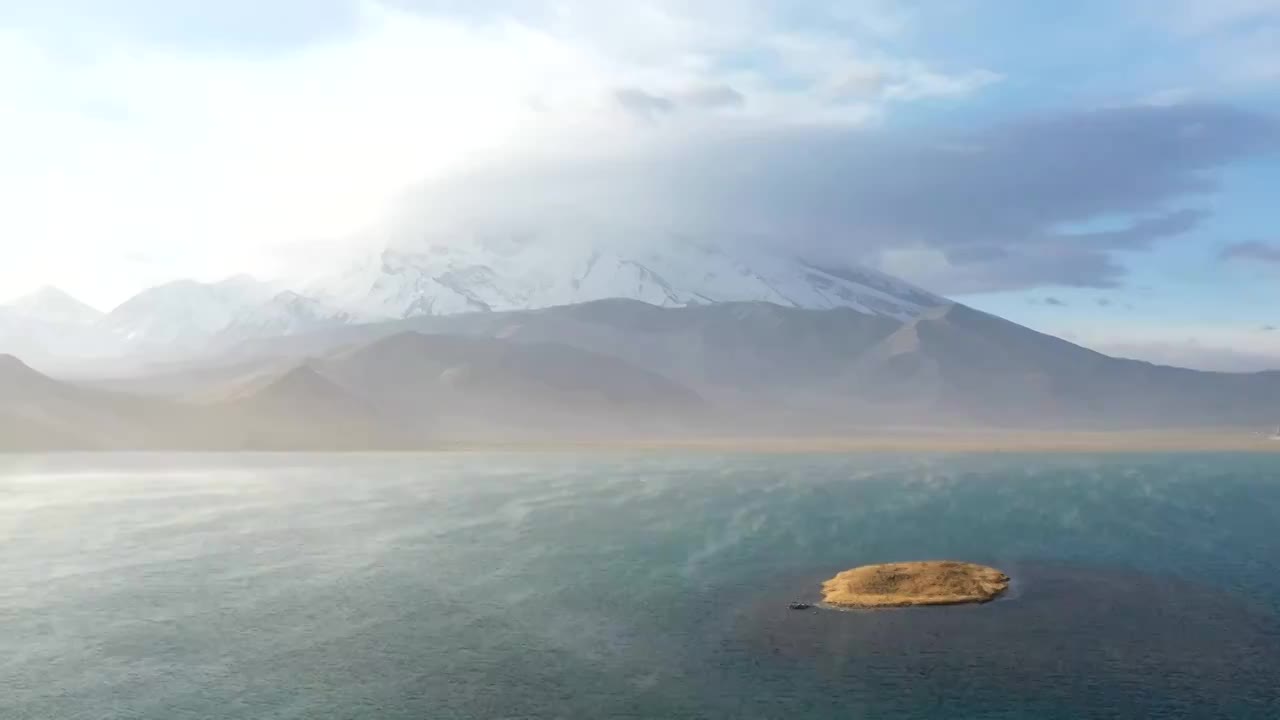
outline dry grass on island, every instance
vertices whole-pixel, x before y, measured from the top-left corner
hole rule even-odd
[[[840,573],[823,583],[824,602],[833,606],[855,608],[876,608],[981,603],[993,600],[1008,588],[1010,578],[1002,572],[990,567],[970,563],[950,561],[921,561],[860,566]]]

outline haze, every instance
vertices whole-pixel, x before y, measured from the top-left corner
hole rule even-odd
[[[806,381],[785,399],[814,426],[883,416],[918,423],[1112,420],[1125,425],[1266,426],[1280,349],[1275,306],[1280,249],[1270,205],[1280,173],[1280,69],[1270,51],[1280,30],[1280,3],[1083,3],[1070,15],[998,3],[776,2],[644,3],[361,1],[226,3],[60,0],[0,6],[0,92],[3,96],[0,241],[0,344],[10,369],[100,391],[188,404],[247,397],[281,379],[324,396],[336,388],[376,407],[380,391],[344,376],[333,353],[356,352],[349,339],[372,341],[458,315],[450,332],[518,345],[522,337],[625,362],[627,383],[648,376],[728,412],[702,344],[730,334],[764,357],[781,338],[808,338],[781,367],[746,360],[736,395]],[[532,393],[525,401],[557,404],[559,381],[522,364],[527,348],[481,345],[462,354]],[[659,321],[625,305],[592,305],[591,318],[609,327],[608,343],[592,328],[529,330],[544,318],[574,317],[576,305],[633,300],[665,309]],[[1084,408],[1074,387],[1096,394],[1138,373],[1158,400]],[[693,329],[664,341],[671,358],[617,357],[653,330],[647,323]],[[1015,366],[1023,379],[970,398],[955,383],[985,384]],[[870,398],[864,384],[889,372],[912,391]],[[1188,406],[1189,397],[1243,398],[1231,412]],[[1231,373],[1181,383],[1161,366]],[[842,398],[846,405],[817,412],[800,397]],[[791,309],[767,329],[750,325],[772,308]],[[703,318],[696,307],[738,306],[737,313]]]
[[[0,648],[0,719],[698,718],[1280,718],[1280,258],[1280,0],[0,0]]]

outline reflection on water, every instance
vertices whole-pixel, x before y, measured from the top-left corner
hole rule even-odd
[[[807,456],[458,453],[437,455],[13,456],[0,461],[0,718],[254,718],[820,718],[860,716],[901,718],[1272,717],[1280,702],[1280,538],[1272,531],[1280,510],[1280,458],[1272,456]],[[841,569],[871,562],[946,557],[999,566],[1016,580],[1007,597],[988,605],[865,612],[789,611],[788,601],[816,598],[820,581]]]

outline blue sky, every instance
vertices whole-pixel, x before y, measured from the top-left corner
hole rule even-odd
[[[551,209],[615,218],[628,227],[735,243],[765,243],[875,266],[1013,320],[1108,351],[1161,361],[1227,369],[1280,368],[1280,276],[1280,51],[1280,0],[1181,0],[1073,3],[706,0],[641,0],[623,5],[585,0],[43,0],[0,0],[0,188],[11,208],[0,216],[0,297],[54,283],[105,309],[151,284],[183,276],[211,279],[239,272],[290,279],[394,233],[399,218],[499,216],[514,224],[544,221]]]

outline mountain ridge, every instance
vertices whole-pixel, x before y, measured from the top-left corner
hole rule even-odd
[[[279,376],[281,369],[307,363],[324,378],[347,390],[362,387],[376,412],[421,405],[481,427],[508,415],[500,398],[506,387],[523,399],[517,409],[572,405],[571,397],[617,398],[585,407],[643,413],[648,397],[666,397],[667,407],[689,407],[678,396],[697,396],[699,410],[664,428],[696,435],[860,433],[875,427],[1102,429],[1272,427],[1280,398],[1280,372],[1245,375],[1200,372],[1111,357],[964,306],[940,307],[908,323],[847,309],[805,310],[758,302],[663,308],[632,300],[612,299],[537,310],[421,317],[248,342],[218,357],[155,379],[175,397],[217,397],[219,384]],[[385,353],[389,364],[360,364],[354,359],[362,353]],[[593,376],[593,368],[603,362],[620,393]],[[135,392],[150,388],[148,378],[131,380]],[[529,373],[542,373],[536,382],[512,381]]]
[[[240,275],[209,283],[183,279],[145,289],[104,314],[84,312],[85,321],[73,328],[59,327],[37,342],[23,342],[21,336],[37,334],[28,324],[5,331],[14,321],[0,308],[0,349],[73,358],[181,357],[205,352],[255,338],[301,334],[338,326],[419,317],[546,308],[612,298],[628,298],[667,308],[744,301],[764,301],[797,308],[849,308],[865,314],[904,320],[950,301],[870,268],[813,262],[804,258],[758,251],[730,253],[715,246],[676,242],[641,250],[593,242],[558,244],[548,248],[520,238],[459,238],[442,243],[384,249],[298,291]],[[46,293],[45,304],[79,302],[52,290]]]
[[[388,450],[430,447],[451,442],[559,437],[596,437],[637,432],[668,432],[686,422],[699,407],[696,395],[663,378],[610,357],[597,356],[566,346],[539,346],[487,338],[421,334],[404,332],[298,362],[287,369],[231,386],[196,403],[175,397],[147,396],[60,381],[39,373],[14,356],[0,355],[0,450]]]
[[[13,356],[0,356],[0,400],[0,428],[5,449],[413,449],[459,442],[590,442],[632,438],[860,437],[895,427],[948,433],[1161,430],[1215,428],[1241,434],[1246,428],[1271,429],[1280,399],[1280,373],[1241,375],[1192,371],[1106,356],[963,306],[939,308],[906,322],[845,309],[806,310],[759,302],[663,308],[636,301],[614,299],[538,310],[423,317],[275,338],[159,376],[136,378],[128,393],[116,385],[72,384],[46,377]]]
[[[400,319],[421,315],[440,315],[471,311],[507,311],[566,305],[615,297],[630,298],[665,307],[732,301],[757,300],[808,308],[848,306],[866,313],[906,318],[924,308],[944,304],[948,301],[898,279],[870,269],[849,267],[839,269],[776,253],[729,254],[718,247],[678,242],[637,252],[599,243],[561,244],[551,249],[523,240],[503,237],[431,244],[410,249],[390,248],[363,259],[345,272],[311,285],[311,293],[336,305],[362,309],[366,315]]]
[[[86,325],[95,322],[105,316],[102,312],[55,286],[47,285],[32,292],[4,303],[3,307],[24,317],[34,320],[69,325]]]

